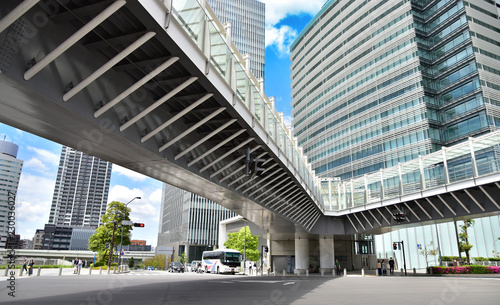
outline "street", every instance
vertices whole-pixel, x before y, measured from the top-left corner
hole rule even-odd
[[[162,271],[133,271],[125,274],[82,275],[17,277],[15,281],[15,298],[9,296],[10,289],[4,284],[0,289],[0,302],[6,304],[123,304],[251,304],[255,305],[286,304],[422,304],[498,304],[500,277],[483,278],[479,277],[407,277],[395,276],[391,277],[359,276],[336,277],[315,275],[298,277],[293,275],[281,276],[253,276],[182,273],[170,273]]]

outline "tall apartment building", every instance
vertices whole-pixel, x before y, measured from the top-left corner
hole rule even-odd
[[[189,260],[200,259],[203,251],[209,249],[218,244],[218,222],[238,215],[210,200],[164,183],[158,241],[158,247],[174,246],[174,256],[186,252]],[[241,54],[250,54],[250,68],[255,77],[264,77],[265,39],[265,4],[254,0],[207,0],[209,4],[222,23],[231,23],[231,39]]]
[[[250,69],[256,78],[260,77],[264,78],[265,66],[265,3],[254,0],[206,0],[222,23],[231,23],[231,39],[241,54],[250,54]]]
[[[376,1],[354,0],[329,0],[292,44],[292,109],[294,133],[317,174],[323,177],[351,178],[393,166],[465,140],[497,129],[500,124],[500,39],[499,3],[489,0],[386,0]],[[393,241],[404,240],[415,248],[410,250],[415,267],[422,266],[422,260],[418,258],[417,243],[427,245],[432,241],[437,247],[437,232],[433,225],[420,228],[411,228],[376,236],[377,252],[390,253]],[[477,238],[490,246],[477,254],[486,255],[492,251],[499,251],[492,236],[500,235],[499,217],[491,217],[480,221],[480,228],[476,228]],[[447,255],[458,255],[457,247],[443,242],[442,236],[454,237],[448,224],[440,224],[438,231],[442,231],[440,241],[443,250],[448,249]],[[498,157],[498,150],[492,149],[477,155],[478,163]],[[470,165],[465,161],[449,165],[466,168]]]
[[[208,249],[213,249],[213,246],[218,245],[219,222],[226,219],[237,216],[237,214],[212,201],[195,194],[191,193],[170,185],[164,183],[163,187],[161,211],[159,223],[158,246],[174,246],[174,256],[180,255],[185,251],[189,262],[195,259],[201,259],[201,253]]]
[[[17,159],[18,145],[4,140],[0,140],[0,248],[5,248],[8,235],[8,214],[11,210],[8,208],[13,204],[12,197],[12,193],[17,194],[17,191],[23,164],[22,160]]]
[[[100,219],[105,213],[107,203],[110,180],[112,168],[112,163],[99,159],[63,145],[54,192],[50,214],[48,223],[62,227],[76,227],[97,228],[100,224]]]
[[[443,146],[455,144],[468,138],[492,131],[500,127],[500,47],[498,10],[494,1],[475,0],[469,1],[454,0],[428,1],[399,0],[365,1],[332,0],[327,2],[292,45],[292,97],[294,133],[317,174],[321,176],[348,178],[358,176],[392,166],[438,150]]]

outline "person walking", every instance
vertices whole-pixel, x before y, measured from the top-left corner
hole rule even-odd
[[[28,274],[30,277],[33,273],[34,261],[32,258],[28,265]]]
[[[392,257],[390,257],[389,263],[390,275],[394,275],[394,267],[395,263]]]
[[[78,273],[79,275],[83,264],[83,263],[82,259],[79,259],[78,262]]]
[[[387,265],[385,261],[386,260],[382,260],[381,264],[382,266],[382,275],[385,276],[387,275]]]
[[[335,263],[335,267],[336,275],[339,276],[340,276],[341,272],[341,267],[339,261],[338,263],[338,259],[336,259]]]
[[[377,270],[378,274],[376,275],[381,276],[382,267],[381,262],[379,259],[377,262]]]
[[[28,261],[27,257],[24,257],[23,266],[22,265],[22,270],[27,273],[28,272],[27,265],[28,265]]]
[[[78,272],[78,258],[75,258],[74,262],[73,260],[73,268],[74,266],[73,270],[74,268],[74,274],[77,274]]]

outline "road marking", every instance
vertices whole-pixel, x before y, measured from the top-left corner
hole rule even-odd
[[[282,284],[284,285],[292,285],[296,283],[294,282],[288,282],[286,283]]]

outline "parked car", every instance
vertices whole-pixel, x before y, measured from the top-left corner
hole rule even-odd
[[[191,272],[197,272],[197,270],[199,266],[201,270],[201,266],[202,262],[198,260],[195,260],[191,262]]]
[[[185,269],[183,264],[179,262],[171,262],[168,269],[168,272],[180,272],[184,273]]]
[[[147,266],[146,270],[153,270],[155,269],[151,266]]]

